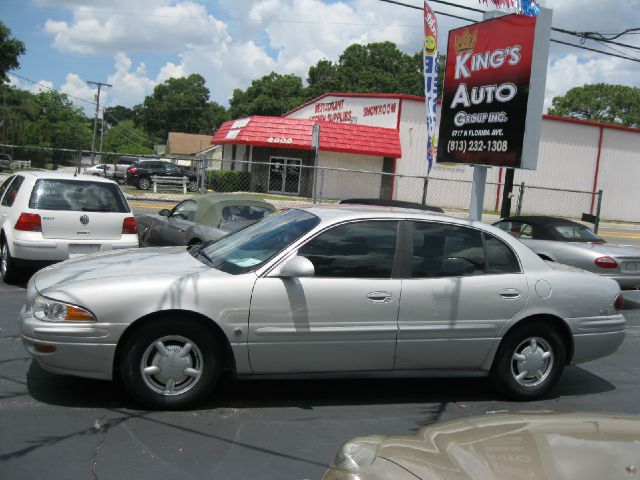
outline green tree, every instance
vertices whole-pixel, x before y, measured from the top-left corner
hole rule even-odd
[[[111,107],[106,107],[104,110],[104,117],[106,123],[116,123],[121,122],[127,120],[132,120],[136,117],[136,113],[134,109],[123,106],[118,105]]]
[[[66,95],[53,91],[46,91],[31,96],[37,110],[36,116],[25,124],[24,130],[17,144],[24,145],[74,150],[89,149],[91,144],[92,130],[92,122],[86,118],[82,110],[74,105]],[[17,149],[15,154],[16,158],[30,159],[37,165],[43,166],[45,162],[68,163],[76,160],[76,156],[71,152],[56,151],[52,152],[41,152],[28,149]]]
[[[132,119],[128,119],[120,122],[108,129],[104,136],[103,143],[103,151],[108,152],[113,152],[133,154],[152,154],[154,143],[142,129],[136,127]]]
[[[5,24],[0,21],[0,83],[4,83],[8,82],[7,73],[11,70],[15,69],[19,67],[18,57],[25,53],[25,48],[24,43],[11,36],[11,31]]]
[[[364,45],[354,44],[347,47],[335,63],[323,59],[309,69],[307,80],[306,98],[311,99],[328,92],[363,93],[397,93],[424,96],[423,53],[419,52],[414,55],[409,55],[402,52],[391,41]],[[442,92],[442,80],[444,73],[444,56],[439,56],[439,87]]]
[[[604,84],[600,83],[581,86],[570,89],[564,96],[559,96],[554,98],[548,113],[553,115],[633,127],[640,127],[640,88],[621,85]]]
[[[218,105],[209,101],[210,90],[205,86],[205,80],[200,74],[193,74],[188,77],[171,78],[155,87],[152,95],[146,97],[140,109],[133,107],[134,116],[137,126],[141,127],[158,141],[166,141],[169,131],[175,131],[187,133],[212,133],[214,127],[211,123],[215,116],[216,109]]]
[[[254,115],[279,116],[299,105],[303,102],[305,97],[301,78],[293,74],[283,75],[273,72],[259,79],[252,81],[251,85],[244,91],[235,89],[231,98],[229,112],[230,118],[237,118],[245,116]]]

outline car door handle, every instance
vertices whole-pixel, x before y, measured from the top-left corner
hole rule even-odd
[[[392,301],[393,296],[390,292],[378,291],[370,292],[365,296],[372,302],[377,303],[388,303]]]
[[[521,292],[517,289],[512,288],[508,288],[499,291],[498,294],[500,297],[510,299],[515,299],[520,298],[521,294]]]

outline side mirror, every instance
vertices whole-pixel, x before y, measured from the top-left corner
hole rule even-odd
[[[159,215],[164,217],[168,217],[170,213],[170,210],[168,209],[163,209],[158,212]]]
[[[285,262],[269,274],[269,277],[282,277],[286,278],[309,277],[313,277],[315,274],[315,269],[311,261],[304,257],[296,255]]]

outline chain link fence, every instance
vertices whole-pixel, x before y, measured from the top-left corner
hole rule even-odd
[[[195,171],[200,192],[210,191],[255,193],[282,200],[279,204],[330,203],[349,198],[392,199],[424,204],[428,206],[441,208],[451,214],[463,216],[468,212],[472,188],[472,181],[408,175],[339,168],[306,166],[298,159],[274,158],[269,162],[257,162],[245,160],[210,159],[190,156],[172,156],[160,158]],[[557,216],[578,219],[598,225],[603,192],[595,192],[550,188],[521,184],[514,185],[512,196],[512,214],[529,214]],[[134,155],[111,152],[99,154],[95,152],[65,149],[49,149],[41,147],[20,147],[25,149],[65,151],[76,159],[75,170],[81,172],[92,163],[116,163],[120,156],[153,159],[159,159],[158,155]],[[497,216],[501,207],[503,184],[488,182],[485,187],[484,210],[487,214]],[[130,194],[135,194],[136,184],[127,188]]]

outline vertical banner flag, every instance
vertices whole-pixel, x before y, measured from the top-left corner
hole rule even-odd
[[[436,115],[438,91],[437,78],[438,57],[437,44],[437,21],[433,11],[425,0],[424,3],[424,31],[425,35],[424,46],[424,69],[425,91],[426,114],[427,136],[427,175],[430,171],[437,151],[437,142]]]

